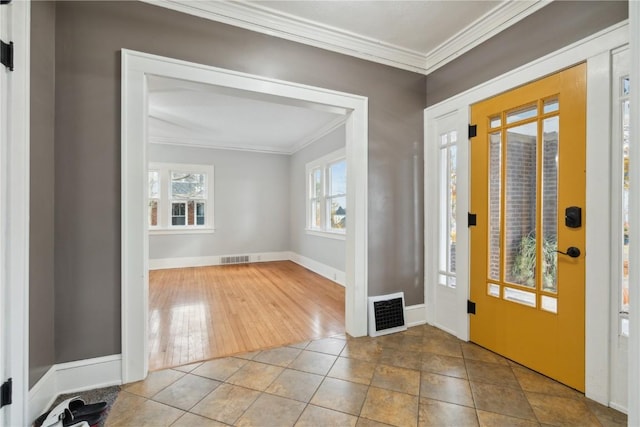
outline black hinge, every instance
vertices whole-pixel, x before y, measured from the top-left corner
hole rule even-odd
[[[469,125],[468,128],[468,138],[470,139],[476,136],[477,134],[477,125]]]
[[[12,0],[0,0],[0,4],[7,4],[11,3]]]
[[[11,71],[15,70],[14,69],[14,46],[13,42],[9,42],[9,44],[5,43],[6,42],[0,40],[0,62]]]
[[[476,314],[476,303],[471,301],[472,300],[468,300],[467,303],[467,313],[470,314]]]
[[[6,382],[2,384],[0,391],[0,407],[7,406],[5,405],[10,405],[12,402],[12,380],[10,377]]]
[[[470,213],[468,213],[468,227],[475,226],[477,225],[477,218],[476,214]]]

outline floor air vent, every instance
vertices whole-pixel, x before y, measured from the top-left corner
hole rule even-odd
[[[369,297],[369,335],[373,337],[392,333],[407,330],[404,318],[404,294],[401,292],[392,294],[380,296]]]
[[[248,255],[238,255],[234,256],[221,256],[220,259],[220,264],[222,265],[237,264],[249,263],[250,261],[250,256]]]

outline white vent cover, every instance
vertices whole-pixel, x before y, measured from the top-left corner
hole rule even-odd
[[[404,318],[404,292],[397,293],[380,296],[368,297],[368,311],[369,319],[368,323],[369,329],[369,335],[373,337],[403,331],[407,329]]]
[[[221,256],[220,259],[220,264],[222,265],[233,264],[238,264],[249,263],[250,259],[249,255],[237,255],[233,256]]]

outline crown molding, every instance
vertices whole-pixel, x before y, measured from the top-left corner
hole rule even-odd
[[[253,145],[236,145],[214,140],[198,139],[193,139],[185,140],[184,138],[172,137],[164,137],[150,136],[148,140],[150,144],[177,146],[191,148],[208,149],[229,150],[281,155],[291,155],[291,150],[280,147]]]
[[[277,147],[271,146],[239,144],[240,145],[231,144],[209,139],[191,139],[187,140],[183,138],[173,137],[169,137],[149,136],[149,143],[161,145],[166,145],[188,147],[204,149],[215,149],[254,152],[267,154],[292,155],[310,145],[346,123],[347,116],[341,116],[323,126],[315,132],[309,135],[299,142],[289,147]]]
[[[294,154],[299,151],[312,144],[321,138],[327,135],[346,123],[348,116],[341,116],[328,123],[312,134],[308,136],[303,140],[296,144],[294,144],[289,154]]]
[[[347,31],[263,7],[251,2],[221,1],[155,0],[140,0],[147,3],[273,36],[378,63],[426,75],[456,58],[505,29],[548,4],[551,0],[514,1],[506,0],[501,4],[432,51],[426,54],[383,42]]]
[[[428,74],[450,62],[502,31],[549,4],[553,0],[535,0],[531,1],[506,1],[501,4],[472,23],[426,55],[426,65],[424,73]]]
[[[171,0],[140,0],[147,3],[254,31],[300,43],[407,70],[422,73],[425,67],[425,59],[422,53],[386,43],[333,27],[262,7],[248,2]]]

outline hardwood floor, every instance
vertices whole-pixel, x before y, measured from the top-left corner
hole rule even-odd
[[[156,370],[214,358],[312,340],[344,333],[344,319],[345,293],[344,288],[290,261],[238,265],[156,270],[149,272],[149,326],[150,370]]]

